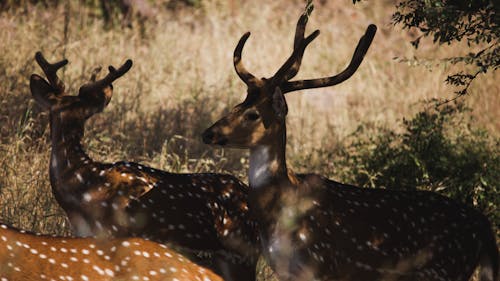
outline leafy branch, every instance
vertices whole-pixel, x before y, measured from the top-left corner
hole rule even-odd
[[[467,65],[471,66],[470,70],[451,74],[446,78],[445,82],[458,88],[455,92],[458,97],[466,95],[472,82],[481,74],[498,70],[500,63],[500,18],[499,14],[500,4],[492,0],[401,0],[396,5],[396,11],[393,15],[393,25],[401,24],[404,29],[417,29],[423,34],[410,43],[417,49],[422,38],[431,37],[434,43],[451,45],[465,40],[470,49],[478,50],[465,55],[442,59],[440,60],[446,63]],[[354,4],[362,0],[353,0]]]
[[[480,50],[461,56],[442,59],[452,64],[472,65],[471,70],[451,74],[446,78],[445,82],[458,88],[455,92],[458,97],[466,95],[472,82],[481,74],[497,70],[500,64],[500,30],[499,25],[500,19],[496,13],[500,7],[489,0],[403,0],[396,5],[396,11],[393,15],[393,24],[402,24],[403,29],[417,28],[423,35],[412,41],[412,45],[417,49],[421,39],[425,37],[432,37],[434,43],[450,45],[465,40],[470,48],[476,48]]]

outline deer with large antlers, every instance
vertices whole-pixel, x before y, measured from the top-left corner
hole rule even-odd
[[[255,264],[258,253],[255,249],[256,233],[254,225],[248,218],[247,201],[247,187],[240,181],[231,175],[207,173],[203,174],[175,174],[130,162],[103,163],[92,160],[83,150],[81,143],[84,133],[84,126],[87,119],[105,108],[112,96],[112,82],[126,73],[132,66],[130,59],[117,70],[110,65],[108,75],[96,81],[97,70],[93,74],[90,82],[82,86],[76,96],[66,94],[64,84],[57,76],[57,70],[67,64],[67,60],[51,64],[38,52],[35,58],[47,77],[48,82],[36,74],[32,75],[30,84],[33,97],[42,108],[50,112],[50,122],[52,146],[50,165],[50,180],[55,198],[68,215],[74,234],[78,236],[99,236],[103,237],[138,236],[162,243],[168,243],[183,250],[198,262],[211,268],[228,280],[252,280],[255,275]]]
[[[60,237],[28,233],[0,223],[0,280],[4,281],[39,280],[77,280],[86,281],[139,280],[161,281],[182,280],[186,281],[197,280],[205,280],[222,281],[223,279],[207,269],[195,264],[185,257],[164,245],[138,238],[116,238],[108,240],[93,238],[80,238]]]
[[[344,71],[334,76],[318,79],[290,81],[298,72],[305,48],[320,32],[316,31],[303,38],[310,9],[300,17],[297,25],[292,55],[272,77],[259,79],[246,70],[241,59],[242,49],[250,34],[244,34],[234,50],[234,66],[238,75],[248,86],[246,99],[228,114],[205,131],[202,136],[205,143],[240,148],[250,148],[249,165],[249,208],[258,225],[262,253],[281,280],[468,280],[479,263],[481,267],[481,281],[496,281],[498,274],[498,251],[491,227],[486,217],[474,209],[433,193],[421,191],[401,191],[361,188],[338,183],[314,174],[296,175],[287,168],[285,153],[286,135],[285,119],[288,111],[284,94],[298,90],[331,86],[341,83],[353,75],[362,61],[375,35],[376,27],[371,24],[360,39],[350,63]]]

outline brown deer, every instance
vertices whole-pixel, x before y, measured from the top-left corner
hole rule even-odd
[[[117,238],[106,240],[95,238],[82,238],[60,237],[29,233],[0,223],[0,280],[4,281],[31,280],[74,280],[87,281],[136,280],[161,280],[166,281],[176,280],[180,281],[205,280],[222,281],[223,279],[207,269],[195,264],[185,257],[164,245],[139,238]]]
[[[249,164],[249,209],[258,225],[262,253],[281,280],[468,280],[479,263],[481,267],[481,281],[496,281],[498,274],[498,251],[491,227],[486,217],[474,209],[434,193],[422,191],[399,191],[363,188],[342,184],[313,174],[297,175],[287,169],[285,153],[286,143],[286,124],[287,106],[284,94],[292,91],[336,85],[346,80],[354,74],[362,61],[376,32],[376,26],[370,25],[360,40],[350,63],[345,70],[334,76],[310,80],[290,81],[298,72],[305,48],[320,32],[316,31],[304,38],[304,33],[308,11],[298,20],[293,53],[273,77],[259,79],[246,70],[241,61],[241,52],[250,33],[243,34],[234,52],[234,66],[238,75],[248,86],[246,99],[204,132],[202,138],[205,143],[230,147],[250,149]]]
[[[109,66],[109,74],[101,80],[95,81],[98,70],[93,73],[91,82],[82,86],[76,96],[66,94],[64,84],[57,76],[57,70],[67,64],[67,59],[51,65],[39,51],[35,58],[45,74],[49,82],[36,74],[32,75],[30,83],[32,94],[39,105],[50,112],[50,122],[52,146],[50,165],[50,180],[55,198],[68,215],[74,234],[78,236],[120,237],[127,236],[138,236],[162,243],[168,243],[180,248],[198,262],[211,268],[228,280],[252,279],[255,273],[255,262],[258,253],[255,249],[256,231],[252,221],[248,219],[247,200],[248,187],[231,175],[219,174],[175,174],[130,162],[103,163],[92,160],[83,150],[81,143],[84,133],[84,126],[87,119],[105,108],[112,96],[112,82],[126,73],[132,66],[130,59],[118,69]]]

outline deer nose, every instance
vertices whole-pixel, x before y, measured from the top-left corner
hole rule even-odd
[[[202,135],[202,139],[205,144],[212,144],[214,139],[215,134],[214,134],[212,130],[208,129],[204,131]]]

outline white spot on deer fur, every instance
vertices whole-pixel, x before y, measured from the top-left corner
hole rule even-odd
[[[94,266],[93,264],[92,269],[98,273],[100,275],[105,275],[105,271],[100,268],[99,266],[95,265]]]
[[[83,196],[84,201],[89,202],[92,200],[92,195],[88,193],[84,193]]]
[[[79,182],[84,183],[84,180],[80,173],[76,172],[75,174]]]
[[[300,234],[299,232],[299,237],[302,241],[306,241],[307,238],[305,234],[301,232]]]
[[[113,271],[110,269],[105,269],[106,276],[107,275],[111,277],[114,277],[114,271]]]

